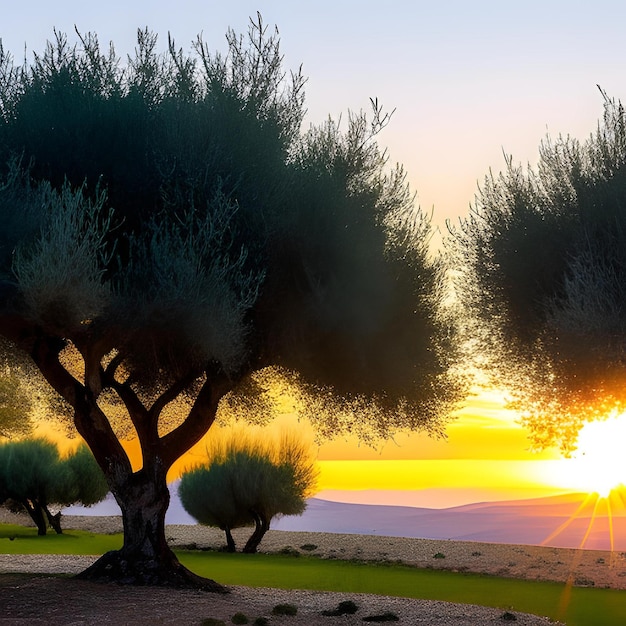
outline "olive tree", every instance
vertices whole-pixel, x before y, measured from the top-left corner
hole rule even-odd
[[[50,505],[61,507],[77,504],[89,506],[102,500],[108,492],[108,487],[103,473],[88,448],[83,444],[65,458],[61,458],[56,444],[46,439],[37,438],[6,442],[0,446],[0,501],[13,508],[17,507],[27,512],[37,527],[39,535],[45,535],[49,524],[58,534],[62,534],[61,513],[51,514]]]
[[[19,371],[13,371],[9,368],[5,368],[5,372],[0,374],[0,437],[5,438],[24,436],[30,434],[33,422],[32,413],[34,402],[25,380]]]
[[[440,312],[442,267],[428,253],[430,222],[415,206],[401,167],[391,168],[375,137],[388,120],[376,102],[372,116],[351,114],[344,128],[331,121],[303,132],[304,80],[300,72],[285,73],[276,32],[269,32],[258,17],[245,38],[228,31],[228,54],[212,53],[200,37],[187,55],[170,39],[165,52],[157,52],[157,36],[140,29],[135,53],[123,65],[112,47],[103,53],[95,35],[81,36],[74,46],[60,33],[32,63],[16,67],[8,55],[0,53],[0,162],[3,166],[0,205],[3,227],[0,237],[0,334],[12,342],[13,354],[26,353],[56,392],[72,407],[74,424],[93,452],[123,513],[123,548],[105,555],[82,576],[144,584],[192,585],[221,591],[221,585],[194,576],[180,564],[166,542],[164,526],[169,499],[167,469],[209,430],[221,405],[244,417],[269,414],[278,383],[290,389],[301,416],[309,416],[323,435],[352,431],[366,438],[388,436],[399,428],[420,428],[438,436],[460,392],[447,374],[454,356],[450,323]],[[137,436],[142,457],[135,467],[119,440]]]
[[[559,444],[566,453],[575,446],[577,432],[586,421],[599,419],[626,408],[625,362],[626,332],[626,121],[622,105],[604,95],[604,116],[595,133],[582,142],[567,136],[542,142],[538,167],[525,169],[508,160],[505,172],[487,177],[468,218],[452,229],[450,241],[461,321],[467,332],[467,345],[498,384],[507,386],[537,445]]]
[[[201,524],[217,527],[225,532],[229,551],[234,552],[237,548],[230,530],[253,525],[254,530],[243,548],[243,552],[254,554],[268,529],[273,518],[284,515],[301,515],[306,507],[306,499],[314,493],[318,471],[306,443],[293,436],[284,436],[278,446],[266,440],[246,438],[238,433],[224,444],[210,449],[207,462],[197,466],[183,473],[177,489],[184,509]]]

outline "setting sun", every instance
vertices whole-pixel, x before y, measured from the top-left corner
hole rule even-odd
[[[626,462],[624,458],[624,443],[626,439],[626,414],[619,414],[607,419],[586,424],[579,433],[576,450],[571,457],[552,464],[548,481],[562,486],[598,494],[602,497],[607,497],[613,489],[622,484],[626,484]]]

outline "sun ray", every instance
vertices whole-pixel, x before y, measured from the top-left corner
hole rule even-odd
[[[583,501],[575,512],[564,522],[558,527],[545,539],[541,543],[542,546],[546,545],[559,535],[565,530],[579,517],[583,510],[584,510],[593,503],[594,505],[594,511],[600,496],[596,493],[588,493]],[[591,501],[595,498],[594,502]]]
[[[601,503],[607,499],[594,494],[597,496],[594,505],[592,513],[584,535],[580,543],[580,549],[584,549],[596,519],[599,507]]]
[[[572,522],[588,503],[591,498],[595,497],[592,513],[584,535],[581,540],[579,548],[575,549],[571,561],[569,574],[562,594],[559,601],[559,605],[557,613],[557,619],[560,620],[564,618],[571,599],[572,588],[576,580],[576,570],[580,563],[583,555],[584,548],[594,523],[601,500],[606,500],[595,493],[588,495],[575,513],[571,516],[567,522],[559,527],[551,536],[555,536]]]
[[[611,505],[610,501],[610,497],[605,499],[607,510],[607,517],[609,529],[609,543],[610,547],[611,555],[613,555],[614,549],[614,536],[613,519]]]

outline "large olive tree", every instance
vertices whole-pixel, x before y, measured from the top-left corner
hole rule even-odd
[[[169,500],[166,472],[212,426],[221,403],[247,416],[266,408],[279,381],[289,386],[302,413],[310,416],[324,434],[352,431],[365,437],[387,435],[397,428],[421,428],[441,434],[445,416],[460,392],[446,376],[453,356],[449,324],[440,314],[441,267],[428,256],[429,222],[414,206],[401,168],[390,169],[374,137],[387,120],[377,105],[369,122],[363,114],[351,115],[343,128],[331,121],[303,133],[304,97],[301,73],[285,74],[276,33],[267,32],[259,17],[242,38],[229,31],[227,55],[212,54],[200,38],[189,56],[170,41],[166,53],[157,53],[155,35],[139,30],[136,53],[123,65],[112,48],[103,54],[94,35],[82,36],[75,47],[61,34],[29,65],[16,67],[5,53],[0,54],[0,161],[4,169],[0,197],[1,334],[13,344],[6,350],[28,354],[48,382],[73,409],[74,424],[93,452],[123,513],[124,539],[122,550],[104,555],[84,576],[149,584],[200,585],[218,590],[220,585],[198,579],[180,565],[165,541],[164,521]],[[139,439],[142,458],[136,467],[119,441],[131,433]]]
[[[450,243],[461,322],[467,332],[467,346],[478,359],[477,365],[488,370],[497,384],[507,387],[538,445],[558,444],[567,452],[575,446],[577,432],[586,421],[599,419],[626,408],[626,124],[623,106],[604,95],[604,117],[598,128],[585,142],[562,136],[542,142],[538,167],[523,169],[508,159],[505,172],[487,177],[468,218],[452,229]]]

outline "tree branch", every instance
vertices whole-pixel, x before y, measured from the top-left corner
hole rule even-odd
[[[174,383],[159,396],[148,411],[149,422],[156,427],[161,413],[166,406],[180,395],[183,391],[189,387],[196,377],[191,371]]]
[[[97,405],[95,397],[91,390],[81,383],[60,363],[59,356],[66,344],[65,340],[58,336],[45,334],[41,328],[19,316],[1,316],[0,321],[0,333],[28,353],[43,376],[55,391],[74,408],[74,423],[78,431],[87,442],[99,464],[107,476],[111,477],[113,468],[117,463],[117,469],[130,474],[132,469],[129,459],[112,429],[107,417]]]
[[[200,440],[212,425],[215,419],[220,399],[233,388],[235,382],[222,372],[213,372],[208,374],[185,421],[169,433],[160,439],[160,456],[166,468],[170,467],[172,463]]]
[[[142,444],[142,451],[144,443],[154,442],[155,437],[151,432],[148,417],[148,411],[138,397],[128,382],[121,383],[112,376],[107,375],[107,370],[102,370],[102,374],[107,386],[114,390],[122,401],[127,410],[128,414]]]

